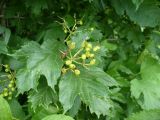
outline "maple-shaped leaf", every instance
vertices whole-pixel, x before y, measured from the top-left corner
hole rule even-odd
[[[31,102],[31,106],[34,110],[39,106],[45,106],[47,108],[49,105],[50,104],[54,102],[55,100],[56,97],[57,99],[56,95],[53,90],[49,87],[45,85],[41,85],[41,87],[39,87],[37,91],[34,90],[30,92],[28,99],[29,102]]]
[[[111,100],[109,96],[110,92],[109,91],[108,86],[116,86],[117,84],[117,82],[111,77],[100,69],[98,68],[92,68],[88,70],[84,69],[81,70],[81,74],[78,76],[74,75],[74,73],[70,72],[66,73],[62,78],[59,85],[59,90],[60,88],[59,95],[60,101],[62,104],[65,111],[69,110],[72,107],[77,96],[80,96],[81,100],[87,105],[89,106],[91,113],[95,112],[97,115],[98,116],[101,114],[106,115],[109,113],[109,109],[112,107]]]
[[[144,57],[144,58],[141,65],[141,71],[140,69],[141,78],[132,80],[131,83],[131,92],[132,96],[133,96],[137,99],[139,104],[140,104],[143,109],[151,109],[160,108],[160,75],[160,64],[158,60],[154,58],[149,54]]]
[[[124,120],[159,120],[160,118],[160,110],[159,109],[156,109],[152,110],[147,110],[136,113],[134,113],[134,114],[130,116],[126,119]]]
[[[61,69],[63,64],[62,58],[61,60],[60,50],[64,48],[62,43],[52,39],[53,40],[49,39],[50,40],[46,40],[41,46],[37,43],[35,42],[27,43],[29,44],[25,45],[19,50],[14,54],[20,61],[26,62],[26,66],[25,66],[17,72],[17,86],[19,93],[22,93],[31,89],[32,88],[36,88],[38,84],[38,80],[40,76],[40,75],[44,75],[46,77],[48,85],[49,85],[53,90],[56,83],[57,83],[57,79],[58,79],[61,73]]]

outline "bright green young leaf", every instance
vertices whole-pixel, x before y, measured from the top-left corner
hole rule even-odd
[[[124,120],[159,120],[160,118],[160,110],[159,110],[153,109],[155,110],[142,111],[134,114],[130,116],[126,119]]]
[[[38,82],[37,82],[40,76],[40,75],[44,75],[46,78],[49,86],[53,89],[54,89],[54,86],[57,82],[57,80],[61,73],[61,68],[63,64],[63,62],[61,58],[61,54],[60,52],[63,48],[63,43],[57,41],[53,39],[52,40],[48,40],[44,42],[40,47],[40,45],[33,42],[29,43],[29,44],[22,47],[15,55],[19,60],[24,61],[26,60],[26,67],[23,67],[25,68],[19,70],[17,74],[17,86],[19,93],[23,93],[24,91],[28,91],[29,89],[33,88],[35,89],[38,84]],[[16,55],[19,54],[20,54],[20,56]]]
[[[56,114],[54,115],[50,115],[42,119],[43,120],[74,120],[74,119],[68,116],[60,114]]]
[[[108,86],[112,86],[117,85],[116,81],[114,81],[114,79],[102,71],[101,69],[97,68],[93,68],[89,70],[82,69],[84,70],[81,70],[81,74],[78,76],[77,76],[70,72],[64,75],[61,80],[60,83],[59,88],[60,86],[60,92],[59,94],[60,100],[63,106],[65,111],[69,110],[72,106],[77,96],[80,96],[81,100],[87,105],[89,106],[91,113],[95,112],[97,115],[98,116],[101,114],[105,115],[109,114],[109,110],[112,106],[111,101],[109,97],[110,92],[109,94]]]
[[[12,115],[9,105],[5,99],[1,96],[0,97],[0,120],[12,120]]]
[[[131,90],[132,96],[134,96],[136,98],[143,109],[151,109],[160,108],[160,75],[160,65],[159,61],[155,59],[149,55],[146,55],[143,60],[141,66],[140,75],[141,73],[141,78],[139,79],[135,79],[131,81]]]

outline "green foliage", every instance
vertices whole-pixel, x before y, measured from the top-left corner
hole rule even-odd
[[[45,75],[45,76],[47,79],[48,85],[54,89],[54,86],[57,82],[58,77],[60,76],[61,70],[63,63],[60,57],[60,50],[64,48],[63,47],[60,42],[56,42],[53,38],[53,40],[48,40],[44,42],[41,46],[35,42],[33,42],[29,43],[21,48],[15,56],[18,58],[25,57],[27,56],[27,59],[25,60],[26,64],[26,66],[25,66],[17,72],[17,88],[18,88],[20,93],[22,93],[31,89],[32,88],[36,88],[38,84],[38,80],[41,74]],[[20,56],[16,55],[18,54],[22,54]],[[60,48],[61,47],[63,48]],[[31,48],[33,49],[30,49]]]
[[[68,73],[62,77],[62,81],[61,81],[59,86],[60,90],[60,100],[64,107],[65,112],[66,111],[72,107],[77,96],[80,96],[81,100],[87,105],[89,106],[91,112],[95,112],[99,117],[100,114],[107,115],[105,114],[109,113],[109,109],[112,107],[112,103],[109,96],[110,94],[109,89],[108,91],[108,86],[112,86],[117,85],[114,79],[109,76],[98,68],[91,68],[94,70],[83,70],[79,76],[78,77],[72,73]],[[67,92],[68,94],[65,93]],[[105,107],[102,107],[103,106]]]
[[[1,96],[0,97],[0,107],[1,105],[0,110],[0,120],[12,120],[12,115],[9,105],[5,99]]]
[[[160,75],[159,70],[160,72],[160,66],[159,61],[149,55],[145,55],[145,60],[144,58],[141,65],[141,69],[140,71],[141,75],[141,79],[135,79],[131,81],[131,92],[133,96],[137,99],[138,99],[139,104],[141,105],[143,109],[155,109],[160,107],[159,100],[160,96],[159,95],[159,89]]]
[[[13,100],[9,101],[10,108],[13,116],[15,118],[22,120],[25,118],[25,113],[22,108],[22,107],[16,99],[11,99]]]
[[[131,20],[137,23],[141,26],[145,26],[154,27],[160,24],[160,20],[159,16],[160,12],[160,8],[156,5],[157,1],[155,0],[152,1],[148,0],[144,0],[144,1],[141,6],[142,7],[139,7],[136,11],[136,8],[130,0],[113,0],[113,5],[115,8],[117,13],[121,15],[123,15],[126,10],[126,12],[127,14]],[[134,2],[135,4],[135,1]],[[124,3],[126,4],[123,4]]]
[[[128,118],[124,120],[158,120],[160,117],[160,110],[149,110],[147,111],[142,111],[138,113],[136,113],[132,115]]]
[[[83,0],[79,1],[71,0],[15,0],[9,1],[1,0],[0,3],[0,90],[0,120],[51,120],[49,119],[58,120],[124,120],[159,120],[160,98],[160,15],[160,1],[156,0]]]
[[[7,46],[4,41],[0,41],[0,53],[7,53],[8,49],[7,51]]]

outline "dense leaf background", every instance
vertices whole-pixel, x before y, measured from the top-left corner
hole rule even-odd
[[[74,120],[152,120],[160,120],[160,32],[160,1],[156,0],[68,0],[0,0],[0,64],[8,64],[15,73],[16,81],[16,89],[11,100],[9,100],[5,97],[0,96],[0,120]],[[69,39],[77,44],[75,50],[79,49],[82,42],[87,38],[94,45],[101,45],[101,50],[95,55],[97,62],[95,66],[88,69],[80,67],[81,73],[78,77],[70,71],[63,75],[61,72],[64,62],[61,51],[67,50],[66,40],[68,35],[65,31],[63,24],[58,24],[65,21],[69,28],[73,28],[75,20],[83,22],[79,24],[74,32]],[[2,81],[4,73],[3,67],[0,67],[0,94],[5,87]]]

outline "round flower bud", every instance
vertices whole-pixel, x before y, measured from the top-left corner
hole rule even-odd
[[[14,87],[13,86],[11,83],[7,86],[10,88]]]
[[[90,57],[90,52],[86,52],[85,55],[86,53],[86,57]]]
[[[82,19],[81,21],[80,19],[79,24],[82,25],[83,23]]]
[[[62,68],[62,70],[61,70],[64,75],[67,71],[67,69],[66,68]]]
[[[4,92],[3,95],[4,97],[8,96],[8,92]]]
[[[95,46],[93,49],[93,51],[96,51],[100,49],[100,47],[99,46]]]
[[[93,27],[89,29],[92,31],[95,29]]]
[[[13,87],[12,86],[11,91],[15,91],[15,88]]]
[[[88,41],[83,41],[82,45],[80,45],[84,48],[86,46],[87,42]]]
[[[69,65],[73,62],[71,60],[67,60],[65,63],[67,65]]]
[[[83,53],[81,57],[84,61],[86,59],[86,55],[84,54]]]
[[[88,43],[87,46],[88,48],[92,48],[92,44],[90,43]]]
[[[67,30],[65,28],[64,33],[67,33]]]
[[[7,75],[8,79],[12,79],[12,75],[8,74],[10,75]]]
[[[14,82],[14,80],[11,80],[10,83],[13,84]]]
[[[75,42],[72,42],[68,45],[70,49],[74,49],[75,47]]]
[[[5,64],[7,65],[4,65],[5,68],[9,68],[9,65]]]
[[[87,47],[88,48],[85,48],[86,51],[90,51],[91,49]]]
[[[73,69],[76,67],[74,64],[70,64],[69,66],[72,70]]]
[[[96,61],[95,59],[94,59],[90,61],[90,65],[94,65]]]
[[[93,58],[94,56],[94,54],[90,54],[90,57]]]
[[[9,69],[5,69],[5,72],[9,72]]]
[[[77,75],[81,74],[79,73],[81,72],[77,69],[73,72]]]

